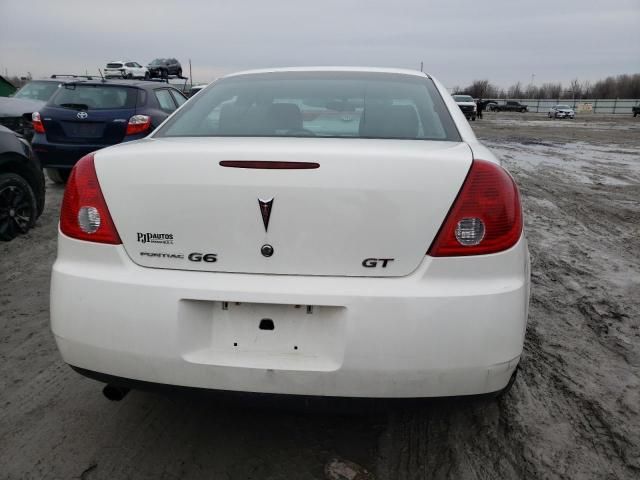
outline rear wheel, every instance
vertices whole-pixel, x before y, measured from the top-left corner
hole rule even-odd
[[[145,80],[149,80],[150,79],[150,75],[149,72],[145,72],[144,77]]]
[[[46,173],[50,180],[57,184],[65,184],[70,174],[70,170],[63,170],[55,168],[46,168]]]
[[[182,70],[180,67],[177,71],[177,75],[178,77],[182,77]]]
[[[37,216],[37,201],[33,190],[24,178],[14,173],[5,173],[0,176],[0,241],[10,241],[18,235],[25,233],[34,226]]]
[[[512,388],[517,378],[517,375],[519,370],[519,366],[518,364],[513,372],[507,384],[503,389],[498,391],[499,392],[495,392],[495,398],[501,398],[507,395]]]

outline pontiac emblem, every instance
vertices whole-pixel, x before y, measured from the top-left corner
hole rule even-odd
[[[258,198],[259,206],[264,226],[266,232],[267,232],[271,213],[274,197],[267,199],[262,199]]]

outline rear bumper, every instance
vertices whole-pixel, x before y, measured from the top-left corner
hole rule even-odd
[[[36,134],[32,141],[32,147],[43,168],[50,168],[71,169],[79,159],[90,153],[112,145],[92,144],[69,144],[53,143],[48,141],[44,134]],[[146,135],[133,135],[122,141],[132,141],[142,138]]]
[[[501,390],[507,383],[520,358],[526,324],[529,290],[529,260],[525,239],[507,252],[479,257],[455,258],[426,258],[418,269],[406,278],[365,278],[232,274],[154,269],[134,265],[122,247],[79,242],[60,235],[58,257],[53,269],[51,293],[51,327],[64,360],[75,367],[112,376],[153,383],[231,391],[348,397],[424,397],[477,394]],[[265,315],[273,316],[274,330],[261,332],[257,325]],[[306,314],[305,305],[313,306],[312,313]],[[292,305],[304,306],[297,314]],[[292,306],[284,314],[281,305]]]

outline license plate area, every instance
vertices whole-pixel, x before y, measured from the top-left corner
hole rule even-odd
[[[338,369],[342,363],[345,341],[345,307],[286,304],[274,304],[226,301],[182,300],[179,310],[180,340],[184,359],[190,362],[213,365],[280,370],[332,371]]]
[[[82,122],[84,123],[76,122],[64,122],[63,127],[66,135],[70,137],[79,138],[98,138],[102,137],[104,129],[104,125],[102,122],[98,123]]]

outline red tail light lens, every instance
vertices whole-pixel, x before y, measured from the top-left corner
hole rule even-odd
[[[519,194],[516,184],[508,173],[502,168],[494,163],[482,160],[474,160],[463,186],[446,219],[427,254],[433,257],[479,255],[499,252],[514,246],[522,234],[522,214]]]
[[[32,122],[33,128],[36,133],[45,133],[44,125],[43,124],[39,112],[35,112],[33,113],[32,114]]]
[[[67,183],[62,204],[60,220],[60,229],[65,235],[76,239],[108,244],[122,244],[120,238],[113,222],[99,185],[94,164],[94,154],[91,153],[79,160],[73,169]]]
[[[131,135],[144,133],[150,130],[151,126],[151,117],[146,115],[133,115],[129,120],[126,131],[126,135]]]

